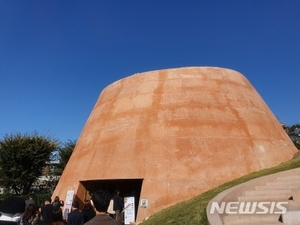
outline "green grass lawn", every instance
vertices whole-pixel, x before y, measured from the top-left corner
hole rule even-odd
[[[173,206],[159,212],[150,217],[147,221],[143,222],[142,225],[203,225],[207,225],[208,223],[206,215],[206,207],[209,201],[218,194],[227,189],[237,185],[255,178],[283,171],[300,167],[300,157],[291,160],[283,163],[275,167],[270,168],[249,174],[235,180],[226,183],[218,187],[203,193],[202,194],[191,199],[177,204]]]

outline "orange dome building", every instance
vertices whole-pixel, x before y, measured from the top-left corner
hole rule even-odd
[[[297,150],[277,120],[263,100],[246,78],[241,74],[233,70],[213,67],[188,67],[186,68],[170,69],[147,72],[133,75],[115,82],[104,89],[94,107],[84,127],[71,157],[53,194],[63,198],[70,188],[74,189],[77,200],[83,201],[95,190],[100,188],[107,189],[112,192],[116,188],[120,189],[122,196],[135,195],[135,209],[136,221],[140,221],[157,212],[178,202],[189,199],[221,184],[255,171],[274,166],[284,161],[290,160]]]

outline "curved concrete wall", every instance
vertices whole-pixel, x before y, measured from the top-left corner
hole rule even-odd
[[[136,74],[115,82],[104,89],[94,107],[78,140],[76,147],[53,195],[65,196],[68,187],[74,187],[78,198],[85,198],[79,182],[87,180],[112,179],[127,179],[142,178],[143,182],[140,197],[149,200],[148,208],[138,210],[137,221],[141,221],[146,217],[176,203],[190,198],[223,183],[254,171],[273,166],[290,159],[297,151],[277,120],[260,96],[246,78],[241,74],[235,71],[227,69],[210,67],[189,67],[184,68],[160,70]]]

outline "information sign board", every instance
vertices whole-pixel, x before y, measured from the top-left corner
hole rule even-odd
[[[125,225],[129,225],[133,222],[135,222],[135,201],[134,197],[124,197],[124,223]]]

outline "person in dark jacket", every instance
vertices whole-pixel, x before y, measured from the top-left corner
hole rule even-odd
[[[88,222],[91,219],[96,216],[96,213],[93,206],[92,205],[90,200],[86,200],[85,202],[85,206],[83,210],[82,211],[82,212],[84,216],[84,223]]]
[[[62,211],[60,207],[54,207],[54,208],[51,215],[50,221],[50,225],[65,225],[65,223],[63,219],[63,216]]]
[[[76,201],[75,200],[72,204],[72,210],[68,215],[68,225],[83,225],[84,223],[84,217],[83,213],[79,210],[79,203]]]
[[[36,207],[36,205],[33,194],[30,194],[27,200],[25,200],[26,208],[30,205],[35,205]]]
[[[54,199],[53,203],[52,204],[54,207],[55,208],[63,207],[64,206],[64,202],[62,200],[61,201],[57,195]]]
[[[123,219],[122,212],[124,208],[124,202],[122,198],[121,198],[119,194],[120,194],[120,192],[117,188],[117,190],[115,190],[114,201],[113,209],[115,212],[116,216],[115,220],[119,222],[121,224],[123,223]]]
[[[97,212],[97,214],[94,218],[90,220],[86,223],[83,225],[120,225],[120,223],[119,223],[108,215],[107,216],[107,212],[106,212],[110,202],[111,198],[111,196],[109,192],[104,190],[99,190],[94,193],[93,193],[91,202],[92,204],[95,208]]]
[[[51,199],[47,199],[44,204],[41,208],[41,214],[43,223],[41,224],[45,225],[49,225],[50,223],[50,218],[54,207],[53,206],[51,203]]]

